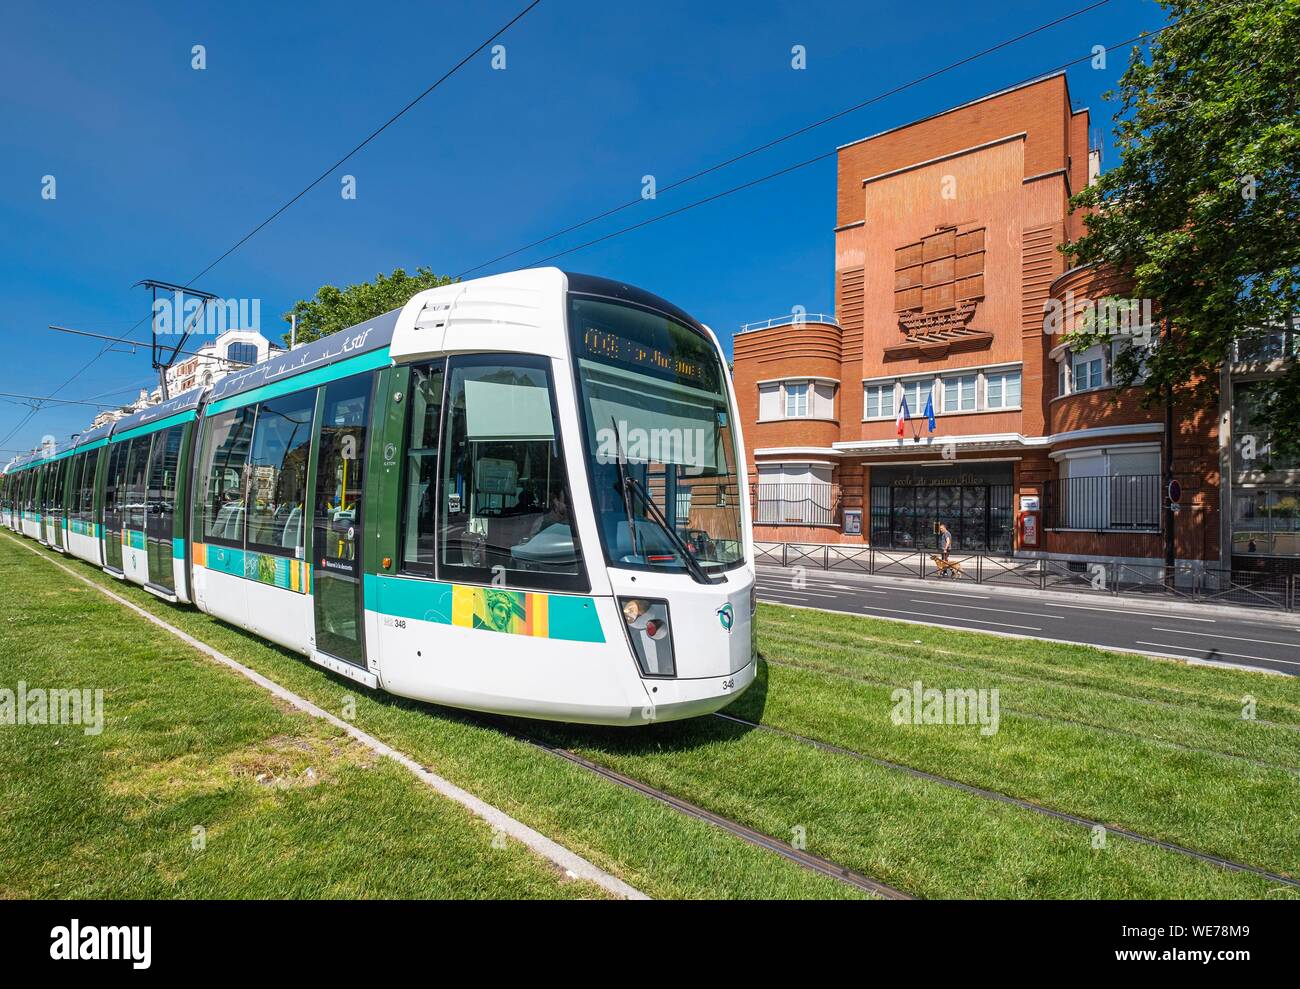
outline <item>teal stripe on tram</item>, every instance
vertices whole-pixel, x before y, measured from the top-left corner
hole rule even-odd
[[[172,545],[172,553],[174,559],[183,560],[186,558],[186,541],[182,538],[173,538]]]
[[[77,447],[74,452],[79,454],[91,451],[107,445],[109,441],[109,437],[105,437],[98,440],[90,442],[84,445]]]
[[[295,375],[212,403],[205,411],[205,417],[317,386],[335,380],[389,365],[390,359],[388,346],[378,350]]]
[[[112,436],[113,443],[127,440],[137,436],[145,435],[176,425],[191,421],[197,417],[194,410],[184,412],[178,413],[172,416],[128,430],[121,434]]]
[[[511,603],[523,622],[510,629],[511,634],[568,641],[600,643],[605,641],[593,598],[588,596],[485,588],[479,585],[458,585],[418,578],[404,578],[367,574],[362,578],[366,608],[384,615],[468,628],[489,628],[476,622],[472,610],[472,598],[479,592],[499,591],[511,597]]]
[[[552,631],[549,637],[584,642],[605,642],[604,637],[592,598],[565,595],[548,595],[549,626]]]
[[[208,544],[205,565],[208,569],[240,577],[245,577],[244,550]]]

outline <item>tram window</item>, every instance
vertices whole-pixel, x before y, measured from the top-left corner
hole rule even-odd
[[[176,497],[176,477],[183,427],[174,425],[156,436],[149,464],[146,498],[149,516],[157,516],[174,510]]]
[[[108,448],[109,454],[103,506],[107,528],[114,529],[118,528],[121,523],[107,524],[108,520],[119,511],[118,502],[118,484],[124,461],[123,456],[126,449],[126,444],[116,444]]]
[[[65,502],[67,506],[67,516],[70,520],[79,518],[79,490],[85,457],[84,453],[72,455],[67,466],[65,489]]]
[[[258,408],[249,464],[248,544],[266,552],[301,556],[304,547],[303,524],[307,471],[315,393],[314,389],[262,403]]]
[[[488,358],[463,358],[451,364],[447,403],[448,426],[444,432],[440,492],[440,577],[486,583],[504,577],[506,587],[585,588],[560,439],[553,412],[550,378],[544,359],[516,357],[507,362]]]
[[[52,491],[52,502],[51,506],[52,512],[61,517],[64,509],[64,501],[65,481],[69,464],[66,460],[54,463],[51,468],[53,476]]]
[[[87,521],[91,521],[93,516],[95,488],[98,462],[102,448],[88,452],[84,455],[85,461],[79,494],[79,513],[81,518]]]
[[[444,370],[440,362],[436,367],[416,367],[412,373],[407,440],[407,456],[404,501],[404,527],[403,560],[407,570],[432,572],[435,562],[435,516],[437,473],[437,455],[444,377]]]
[[[244,524],[243,474],[248,458],[253,422],[253,408],[247,407],[216,414],[205,422],[198,511],[200,515],[198,528],[205,541],[239,547],[243,546]]]
[[[124,483],[126,489],[120,493],[123,515],[123,528],[134,531],[143,531],[145,527],[145,486],[152,435],[134,437],[130,442],[130,452],[127,458],[127,466]]]

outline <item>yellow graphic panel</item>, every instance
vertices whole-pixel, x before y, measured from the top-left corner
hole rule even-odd
[[[546,595],[488,587],[453,585],[452,624],[460,627],[492,630],[512,634],[548,637],[549,631],[548,612],[548,599]]]

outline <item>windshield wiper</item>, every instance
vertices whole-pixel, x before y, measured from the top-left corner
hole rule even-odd
[[[628,489],[628,478],[625,465],[625,456],[622,446],[622,441],[616,420],[612,415],[611,422],[614,428],[614,435],[618,442],[618,451],[617,465],[619,477],[619,483],[617,487],[623,501],[628,529],[631,551],[633,556],[640,555],[638,545],[638,536],[635,524],[631,499]]]
[[[638,480],[620,470],[621,484],[625,493],[630,490],[638,494],[651,514],[651,519],[670,540],[682,557],[685,567],[696,582],[710,585],[714,582],[690,552],[688,546],[667,520],[663,513]]]

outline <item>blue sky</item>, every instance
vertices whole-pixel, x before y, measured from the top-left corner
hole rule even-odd
[[[0,16],[0,331],[5,342],[0,391],[48,396],[102,346],[48,331],[49,322],[117,335],[148,314],[141,277],[186,282],[526,5],[526,0],[374,3],[31,3],[10,1]],[[504,36],[507,70],[494,71],[486,51],[197,284],[224,297],[262,299],[263,332],[278,337],[282,312],[323,284],[360,282],[399,266],[455,274],[640,194],[644,174],[662,185],[1081,7],[1089,0],[1005,0],[994,6],[942,0],[926,3],[773,2],[713,4],[673,0],[647,5],[590,0],[544,0]],[[726,342],[738,324],[791,311],[833,311],[834,158],[559,260],[561,266],[627,280],[673,300],[713,327]],[[984,95],[1167,22],[1152,0],[1111,0],[1106,6],[488,270],[515,268],[873,133]],[[108,354],[58,395],[122,402],[153,380],[146,347],[135,355]],[[11,435],[29,409],[0,399],[0,461],[50,435],[61,439],[85,426],[92,409],[48,406]],[[1117,81],[1126,58],[1116,51],[1102,70],[1084,62],[1068,71],[1075,106],[1090,106],[1109,157],[1109,110],[1099,96]],[[356,200],[340,196],[341,174],[356,176]],[[805,45],[807,69],[791,69],[791,47]],[[194,44],[206,46],[207,69],[190,68]],[[56,176],[57,199],[40,197],[44,175]]]

